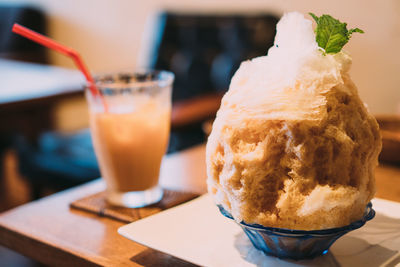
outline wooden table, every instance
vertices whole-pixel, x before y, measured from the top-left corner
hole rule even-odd
[[[132,266],[142,265],[146,266],[161,265],[175,266],[188,264],[173,257],[145,247],[124,238],[118,234],[117,229],[124,224],[117,221],[81,211],[70,209],[68,204],[72,201],[104,189],[102,181],[98,180],[88,184],[71,189],[31,203],[24,205],[0,215],[0,244],[6,246],[27,256],[46,264],[53,266],[73,266],[88,265],[123,266],[127,265]],[[205,146],[199,146],[177,154],[168,155],[163,163],[161,174],[161,183],[166,188],[188,190],[199,193],[206,193],[205,150]],[[381,166],[376,170],[377,188],[377,196],[383,198],[400,202],[400,168],[385,166]]]

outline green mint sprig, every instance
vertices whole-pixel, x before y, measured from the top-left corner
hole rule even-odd
[[[310,12],[309,15],[316,21],[317,25],[315,30],[316,34],[316,40],[320,48],[324,49],[324,53],[332,54],[340,52],[343,47],[349,40],[351,36],[354,32],[363,33],[365,32],[358,28],[347,30],[347,23],[342,23],[338,20],[330,16],[325,14],[319,17],[314,14]]]

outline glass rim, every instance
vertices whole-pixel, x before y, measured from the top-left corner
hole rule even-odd
[[[112,90],[148,88],[155,87],[166,87],[171,86],[173,82],[175,77],[174,73],[166,70],[148,69],[140,69],[136,71],[119,71],[97,74],[93,76],[96,87],[101,91],[104,90]],[[86,83],[85,88],[87,88],[90,86]]]

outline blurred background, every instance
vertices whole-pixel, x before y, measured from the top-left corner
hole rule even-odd
[[[55,192],[99,177],[96,161],[93,154],[89,135],[87,107],[82,90],[83,78],[76,70],[70,59],[15,36],[11,31],[12,24],[16,22],[33,29],[79,51],[92,72],[99,73],[134,70],[140,68],[156,68],[172,70],[176,75],[173,98],[172,131],[168,153],[173,153],[205,141],[207,122],[215,115],[221,97],[228,87],[230,79],[242,60],[266,54],[273,41],[276,23],[285,11],[298,11],[303,13],[328,14],[348,23],[349,27],[359,27],[366,32],[362,35],[355,35],[345,48],[352,55],[353,63],[351,74],[362,98],[374,115],[400,115],[400,54],[397,50],[400,46],[400,2],[396,0],[378,1],[368,0],[338,1],[296,0],[218,0],[187,1],[171,0],[84,0],[52,0],[8,1],[0,0],[0,157],[1,161],[0,190],[0,212]],[[0,262],[8,257],[13,264],[30,264],[29,260],[15,256],[11,252],[0,250]]]
[[[144,1],[126,0],[88,0],[84,1],[74,0],[62,1],[42,0],[22,1],[18,0],[8,1],[0,0],[1,5],[9,4],[32,5],[42,10],[46,14],[48,35],[66,45],[71,46],[80,51],[88,65],[93,72],[100,72],[144,66],[148,65],[149,49],[149,42],[153,36],[154,30],[154,18],[159,11],[167,10],[196,13],[227,13],[274,14],[280,17],[284,12],[296,10],[305,13],[312,11],[317,14],[328,13],[348,23],[350,27],[358,27],[363,29],[367,34],[355,36],[345,48],[353,56],[352,78],[359,88],[362,98],[369,106],[373,113],[391,113],[397,111],[400,99],[399,86],[400,55],[396,52],[400,44],[400,1],[390,0],[381,2],[370,0],[363,1],[359,0],[348,1],[340,0],[334,2],[313,0],[299,1],[283,0],[285,1],[251,0],[244,2],[235,0],[201,1],[155,0]],[[68,58],[50,51],[49,56],[49,63],[60,66],[73,68],[73,64]],[[265,47],[265,54],[269,48]]]

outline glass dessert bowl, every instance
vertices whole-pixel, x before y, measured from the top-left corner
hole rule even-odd
[[[318,230],[293,230],[281,228],[267,227],[257,224],[248,224],[244,222],[236,223],[241,227],[252,243],[254,247],[268,255],[275,256],[281,258],[285,258],[298,260],[303,259],[310,259],[327,253],[331,245],[339,238],[345,234],[361,227],[368,221],[374,218],[375,212],[372,208],[372,204],[369,202],[361,219],[343,227]],[[230,213],[224,209],[221,205],[217,205],[220,211],[227,218],[234,220]]]

